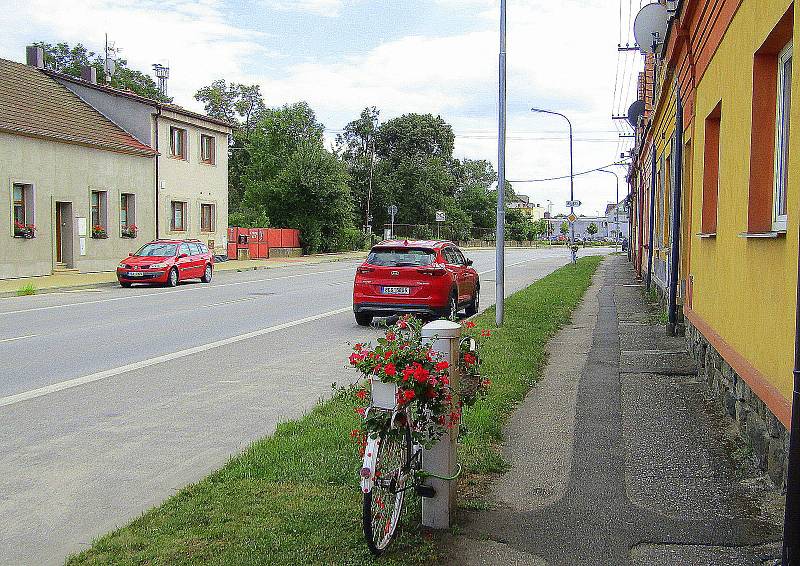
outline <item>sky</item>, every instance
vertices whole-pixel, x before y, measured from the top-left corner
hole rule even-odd
[[[7,7],[0,11],[0,57],[24,62],[25,46],[35,41],[80,43],[101,53],[106,32],[131,67],[149,73],[154,62],[170,66],[169,93],[179,105],[202,112],[203,107],[192,98],[196,90],[216,79],[259,85],[268,107],[306,100],[326,127],[326,137],[331,143],[337,133],[367,105],[379,107],[382,121],[409,112],[440,114],[456,131],[456,156],[497,162],[499,0],[179,0],[0,0]],[[630,129],[610,116],[624,114],[635,99],[635,78],[641,65],[637,52],[618,52],[617,44],[631,42],[630,24],[643,0],[507,0],[508,109],[507,176],[516,191],[545,206],[551,200],[553,215],[563,211],[569,195],[569,179],[532,183],[523,181],[569,175],[569,148],[566,122],[559,117],[530,113],[533,106],[568,114],[575,128],[574,171],[579,172],[610,164],[633,144],[618,135]],[[615,201],[616,181],[613,175],[595,173],[575,178],[575,197],[584,203],[578,212],[589,215],[604,211],[606,203]],[[620,167],[620,199],[628,193]]]

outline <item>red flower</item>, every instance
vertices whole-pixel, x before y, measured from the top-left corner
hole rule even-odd
[[[396,375],[396,369],[394,364],[390,363],[384,367],[384,373],[388,376],[392,377]]]
[[[396,338],[396,336],[394,332],[390,331],[386,333],[386,339],[389,341],[394,341]]]
[[[448,376],[444,375],[441,378],[441,380],[442,384],[447,385],[449,385],[449,380]]]
[[[402,371],[403,381],[406,382],[413,376],[414,372],[414,367],[410,366],[406,366]]]
[[[404,398],[407,403],[415,398],[415,394],[414,390],[405,390],[403,393]]]
[[[361,352],[363,346],[361,343],[357,343],[354,347],[353,349],[357,352]]]
[[[435,365],[435,370],[439,372],[446,371],[449,367],[449,362],[445,361],[441,361]]]
[[[465,353],[464,356],[464,361],[466,365],[470,366],[475,364],[477,360],[475,356],[473,354],[469,353]]]
[[[490,337],[491,335],[491,331],[488,329],[483,329],[481,332],[481,336],[484,337]]]
[[[355,352],[350,355],[349,360],[351,365],[356,365],[364,359],[364,356],[356,353]]]
[[[388,351],[386,351],[384,355],[384,359],[387,360],[395,353],[389,349]]]
[[[367,396],[367,391],[363,389],[356,391],[356,395],[359,399],[364,400]]]
[[[422,383],[426,382],[430,374],[430,372],[420,365],[417,365],[414,370],[414,378],[417,382]]]
[[[477,325],[472,321],[466,321],[465,323],[465,327],[469,329],[473,328]]]
[[[402,329],[406,329],[408,326],[407,322],[405,320],[401,320],[398,324],[398,327]]]
[[[366,410],[365,408],[361,407],[357,408],[356,407],[355,412],[358,413],[361,417],[365,416]]]

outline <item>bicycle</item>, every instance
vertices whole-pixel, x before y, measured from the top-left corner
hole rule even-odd
[[[368,548],[374,555],[379,556],[388,548],[394,537],[401,517],[406,491],[413,489],[420,497],[429,498],[436,496],[435,489],[424,481],[431,477],[447,481],[457,480],[462,470],[459,464],[456,474],[451,477],[440,476],[423,470],[422,464],[423,446],[413,440],[412,432],[416,427],[413,410],[410,404],[398,405],[397,400],[398,385],[371,378],[370,382],[371,402],[364,415],[365,420],[373,410],[384,412],[389,422],[388,426],[378,437],[367,437],[360,476],[363,496],[362,525]],[[474,338],[463,338],[460,347],[462,353],[471,353],[477,360],[477,346]],[[465,383],[461,392],[472,397],[479,386]]]

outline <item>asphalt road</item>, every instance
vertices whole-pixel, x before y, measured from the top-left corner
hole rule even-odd
[[[205,476],[258,438],[273,432],[277,423],[300,416],[331,391],[331,383],[352,382],[357,376],[345,365],[351,343],[377,338],[378,329],[357,327],[351,311],[352,280],[357,262],[350,261],[249,272],[218,274],[212,284],[188,283],[175,289],[157,288],[111,289],[0,299],[0,564],[60,564],[68,553],[84,549],[94,537],[120,526],[184,486]],[[511,294],[568,262],[565,249],[520,250],[506,250],[506,294]],[[494,251],[468,251],[482,277],[482,308],[495,303]],[[609,252],[597,248],[580,254]]]

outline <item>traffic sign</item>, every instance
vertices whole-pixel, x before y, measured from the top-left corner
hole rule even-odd
[[[398,210],[398,207],[395,205],[390,205],[388,208],[388,213],[393,216],[397,214]]]
[[[580,207],[582,203],[581,202],[580,200],[574,200],[570,201],[567,201],[566,204],[567,207]]]
[[[577,219],[578,217],[573,213],[569,215],[568,214],[567,219],[570,221],[568,222],[574,223]]]
[[[439,222],[444,222],[446,218],[446,215],[444,211],[436,211],[435,216],[436,221]]]

